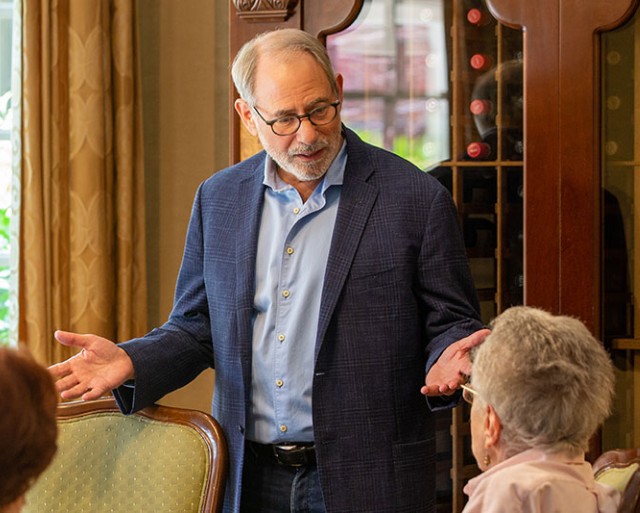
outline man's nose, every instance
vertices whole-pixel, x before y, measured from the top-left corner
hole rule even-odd
[[[309,144],[313,142],[317,139],[318,135],[318,131],[316,126],[312,124],[308,117],[301,120],[301,124],[296,134],[299,141]]]

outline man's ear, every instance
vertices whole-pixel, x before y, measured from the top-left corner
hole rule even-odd
[[[343,90],[343,76],[339,73],[338,72],[335,76],[337,86],[338,90],[338,98],[342,104],[344,99]]]
[[[240,98],[235,100],[234,107],[245,127],[253,136],[257,136],[257,129],[254,123],[254,119],[252,110],[248,103]]]
[[[499,442],[502,429],[501,421],[495,410],[491,405],[487,405],[486,410],[484,426],[485,442],[485,448],[495,447]]]

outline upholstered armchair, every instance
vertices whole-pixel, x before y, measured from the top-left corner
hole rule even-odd
[[[97,401],[68,403],[59,406],[58,415],[59,431],[58,452],[51,465],[28,492],[25,513],[85,513],[116,512],[129,513],[146,512],[161,513],[218,512],[222,510],[228,461],[226,445],[222,431],[215,419],[205,413],[163,406],[150,407],[130,416],[124,416],[119,412],[113,399],[102,399]]]
[[[619,490],[622,495],[621,503],[618,509],[618,513],[640,513],[640,449],[635,448],[633,449],[616,449],[605,452],[601,456],[597,458],[593,465],[596,480],[613,487]]]

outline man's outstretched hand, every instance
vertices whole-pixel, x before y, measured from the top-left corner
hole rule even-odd
[[[62,398],[67,399],[74,399],[80,397],[84,400],[92,400],[100,397],[134,377],[134,370],[131,360],[125,351],[109,340],[95,335],[73,333],[57,330],[53,336],[63,345],[81,348],[81,352],[65,361],[49,367],[49,371],[56,382],[56,387]]]
[[[428,373],[425,380],[425,385],[421,389],[421,394],[429,396],[452,395],[467,379],[471,374],[471,363],[469,354],[472,348],[482,343],[491,330],[488,329],[481,329],[447,347],[436,362],[431,368]]]

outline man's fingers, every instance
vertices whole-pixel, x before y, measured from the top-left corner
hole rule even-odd
[[[86,384],[78,383],[78,384],[68,389],[64,390],[60,392],[60,396],[64,399],[76,399],[82,396],[87,393],[88,389]]]
[[[88,401],[97,399],[104,395],[105,392],[106,391],[98,388],[94,388],[96,389],[91,389],[82,395],[81,399],[84,401]]]
[[[444,384],[438,385],[425,385],[421,387],[421,394],[427,396],[448,396],[453,394],[459,387],[456,384],[452,383],[448,385]]]
[[[469,350],[476,346],[481,344],[484,340],[492,331],[488,329],[480,329],[467,337],[461,340],[462,349]]]
[[[55,382],[55,386],[58,392],[60,393],[67,390],[71,389],[79,384],[79,381],[75,375],[71,374],[60,379]],[[85,388],[86,390],[86,385]]]
[[[71,373],[70,365],[67,361],[59,363],[54,364],[49,367],[48,366],[48,370],[54,379],[58,380],[66,376]]]
[[[89,336],[79,334],[65,331],[61,330],[55,330],[54,335],[57,341],[66,346],[79,347],[83,348],[87,346],[90,340]]]
[[[437,387],[425,385],[421,387],[421,391],[422,395],[429,396],[431,396],[440,395]]]
[[[445,395],[452,395],[460,386],[460,382],[461,381],[458,380],[454,381],[450,381],[449,383],[440,385],[439,390],[440,394]]]

